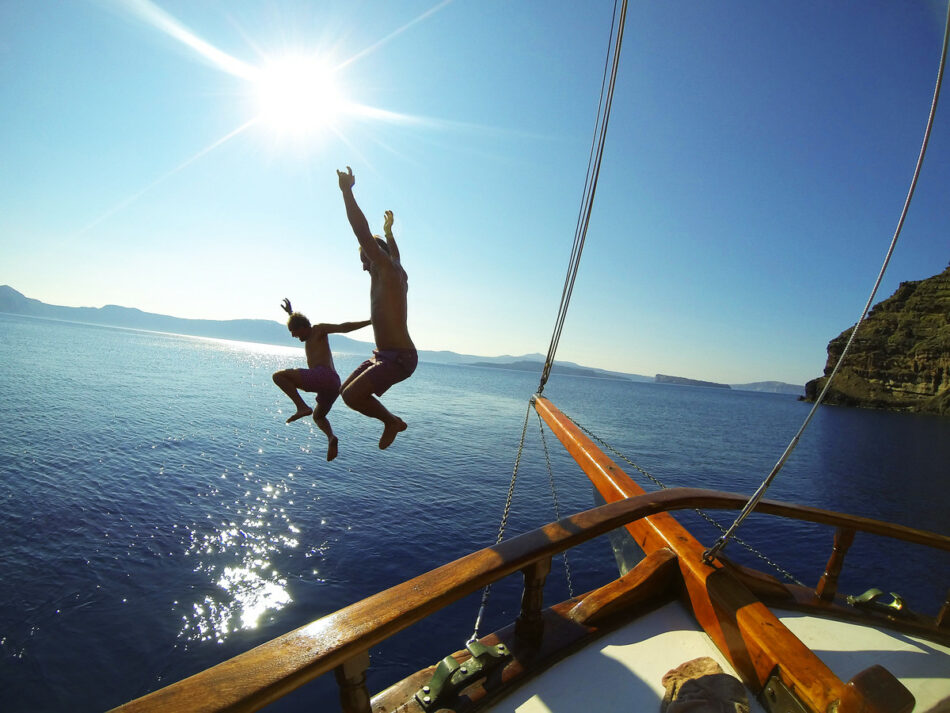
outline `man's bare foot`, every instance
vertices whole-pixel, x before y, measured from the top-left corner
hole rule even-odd
[[[333,438],[329,440],[328,449],[326,459],[327,461],[331,461],[337,457],[338,451],[338,438],[334,436]]]
[[[311,415],[313,410],[308,407],[303,408],[305,409],[298,409],[296,413],[289,417],[286,421],[286,423],[290,423],[301,418]]]
[[[385,426],[383,434],[379,442],[379,448],[384,449],[391,445],[398,433],[407,429],[407,424],[397,417],[396,416],[396,421]]]

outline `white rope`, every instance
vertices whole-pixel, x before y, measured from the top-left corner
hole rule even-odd
[[[845,347],[814,404],[799,430],[788,445],[784,452],[769,474],[753,495],[729,529],[704,554],[704,560],[708,563],[723,549],[738,527],[757,505],[774,479],[798,444],[799,440],[823,401],[835,377],[843,364],[858,331],[870,308],[895,248],[911,203],[920,173],[930,137],[938,102],[946,61],[948,46],[950,42],[950,3],[948,3],[947,18],[940,61],[929,116],[914,173],[897,226],[879,273],[859,319],[852,330]]]
[[[589,224],[601,163],[618,70],[628,0],[623,0],[618,20],[615,0],[614,7],[614,18],[611,25],[611,40],[613,36],[614,23],[617,27],[616,38],[608,47],[601,93],[584,190],[577,222],[573,246],[555,325],[537,392],[540,396],[549,377],[562,331],[577,274]],[[608,64],[612,65],[609,82],[606,81]]]

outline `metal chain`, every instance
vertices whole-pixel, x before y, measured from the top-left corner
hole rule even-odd
[[[575,425],[610,451],[622,459],[662,489],[669,488],[664,483],[646,471],[600,437],[582,425],[569,418]],[[789,581],[804,587],[807,586],[788,571],[747,542],[736,536],[732,536],[734,540],[756,557],[770,566]],[[727,528],[703,511],[699,509],[694,509],[696,513],[702,517],[722,532],[726,532]]]
[[[550,459],[549,452],[547,447],[543,424],[540,414],[536,411],[541,439],[548,471],[549,482],[551,489],[556,520],[560,520],[560,512],[558,496],[553,474],[553,470]],[[571,598],[575,596],[573,587],[571,571],[569,563],[567,551],[562,552],[568,591]]]
[[[515,461],[501,521],[495,544],[499,544],[503,538],[508,519],[518,472],[523,452],[528,421],[533,402],[529,400],[525,415],[521,437]],[[491,584],[488,584],[483,591],[480,607],[475,622],[473,633],[468,642],[476,641],[478,637],[478,631],[484,614],[491,590]]]

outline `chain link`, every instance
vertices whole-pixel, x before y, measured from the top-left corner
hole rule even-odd
[[[515,461],[501,521],[495,544],[499,544],[503,538],[509,515],[517,477],[523,452],[528,421],[533,402],[529,400],[525,415],[520,441]],[[477,615],[472,636],[468,641],[472,642],[478,639],[478,633],[491,591],[491,583],[483,591],[480,607]]]
[[[560,510],[558,496],[553,474],[553,469],[551,463],[546,441],[542,420],[540,414],[536,411],[541,439],[548,471],[549,482],[551,489],[556,520],[560,520]],[[565,569],[565,573],[569,595],[572,599],[575,596],[573,586],[570,566],[567,551],[561,552]]]

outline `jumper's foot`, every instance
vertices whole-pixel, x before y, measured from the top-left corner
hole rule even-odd
[[[287,419],[285,423],[290,423],[301,418],[308,416],[312,414],[312,410],[308,407],[303,409],[298,409],[298,411]]]
[[[326,460],[330,461],[334,460],[337,456],[338,452],[338,438],[334,436],[333,438],[329,440],[328,448],[327,453]]]
[[[386,449],[394,440],[397,434],[407,429],[407,424],[397,417],[395,421],[386,425],[379,443],[379,449]]]

